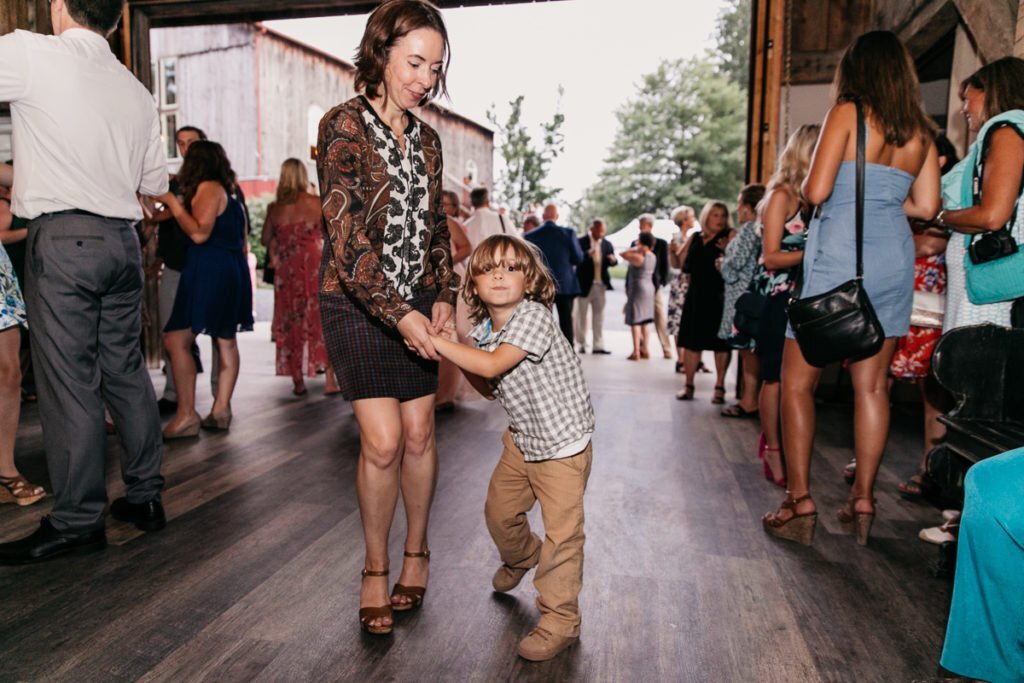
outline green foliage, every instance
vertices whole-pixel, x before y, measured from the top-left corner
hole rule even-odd
[[[539,144],[534,142],[533,138],[522,121],[522,110],[525,96],[521,95],[509,102],[511,110],[505,123],[498,122],[493,106],[486,116],[494,127],[501,142],[499,149],[505,166],[495,186],[494,192],[497,202],[508,204],[514,214],[517,222],[532,204],[540,204],[557,197],[561,189],[545,185],[551,162],[564,151],[564,136],[561,131],[565,117],[557,108],[550,121],[541,125],[541,139]],[[559,96],[565,91],[560,85]]]
[[[717,44],[716,59],[718,70],[745,91],[748,85],[749,63],[749,38],[751,23],[751,0],[727,0],[727,7],[719,14],[716,24],[716,40]]]
[[[266,250],[261,241],[261,235],[266,216],[268,206],[276,197],[272,194],[267,193],[256,197],[246,197],[246,206],[249,216],[249,230],[248,239],[250,251],[256,256],[258,265],[261,269],[265,263],[266,255]]]
[[[598,215],[605,217],[610,233],[641,213],[650,212],[664,216],[675,206],[686,203],[698,210],[708,199],[720,199],[731,203],[741,186],[745,148],[746,98],[739,86],[719,70],[712,59],[706,57],[662,62],[655,72],[644,76],[636,96],[618,110],[619,129],[598,180],[575,207],[581,224]]]

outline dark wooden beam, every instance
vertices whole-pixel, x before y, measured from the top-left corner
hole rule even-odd
[[[278,0],[128,0],[131,10],[145,13],[149,18],[153,28],[207,24],[256,22],[257,21],[368,13],[380,4],[377,0],[295,0],[285,3]],[[523,0],[439,0],[436,4],[443,8],[508,4],[523,4]]]

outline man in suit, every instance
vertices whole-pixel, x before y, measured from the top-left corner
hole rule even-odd
[[[661,288],[669,283],[669,269],[668,244],[664,239],[656,238],[654,252],[656,259],[656,265],[653,278],[655,289],[655,299],[654,326],[663,351],[664,358],[672,359],[672,347],[667,332],[667,320],[664,302],[660,294]],[[642,214],[638,219],[640,232],[651,232],[653,228],[655,217],[651,214]]]
[[[539,248],[555,282],[556,287],[555,306],[558,313],[560,328],[571,345],[573,341],[573,329],[572,314],[573,302],[580,290],[575,270],[585,259],[574,229],[557,225],[558,211],[554,204],[547,204],[542,215],[544,222],[541,226],[525,234],[524,238]]]
[[[603,220],[595,218],[590,227],[589,234],[579,238],[580,247],[585,255],[583,262],[577,267],[577,277],[580,288],[580,295],[576,302],[575,337],[580,353],[585,353],[588,309],[592,310],[592,328],[593,338],[592,353],[597,354],[610,354],[603,346],[603,314],[606,291],[612,289],[611,281],[608,269],[617,263],[613,245],[604,238],[606,227]],[[601,281],[594,281],[598,273]]]

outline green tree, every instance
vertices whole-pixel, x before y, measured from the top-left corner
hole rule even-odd
[[[745,148],[746,98],[738,84],[719,71],[714,60],[706,57],[662,62],[655,72],[644,76],[636,96],[617,111],[619,129],[597,183],[589,189],[579,206],[586,214],[579,217],[586,221],[595,214],[605,217],[612,232],[642,212],[651,212],[663,215],[679,204],[690,204],[698,210],[709,199],[732,201],[741,186]]]
[[[498,201],[508,204],[518,218],[532,204],[541,203],[557,197],[562,188],[549,187],[546,182],[551,162],[564,151],[564,136],[561,131],[565,116],[557,109],[549,122],[541,124],[541,136],[539,144],[535,142],[522,119],[522,110],[525,97],[521,95],[509,102],[510,112],[504,123],[498,122],[493,106],[486,116],[495,128],[501,142],[499,148],[505,166],[494,188]],[[559,98],[564,93],[563,88],[559,86]]]
[[[717,19],[715,36],[717,45],[715,57],[718,70],[739,86],[743,92],[747,90],[750,58],[749,53],[749,39],[751,23],[751,0],[727,0],[727,5],[720,13]]]

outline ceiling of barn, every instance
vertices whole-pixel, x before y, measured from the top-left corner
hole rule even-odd
[[[128,0],[129,11],[145,13],[152,28],[204,24],[253,22],[267,20],[368,13],[381,3],[377,0]],[[543,2],[556,0],[434,0],[435,4],[442,8],[511,4],[539,1]]]

